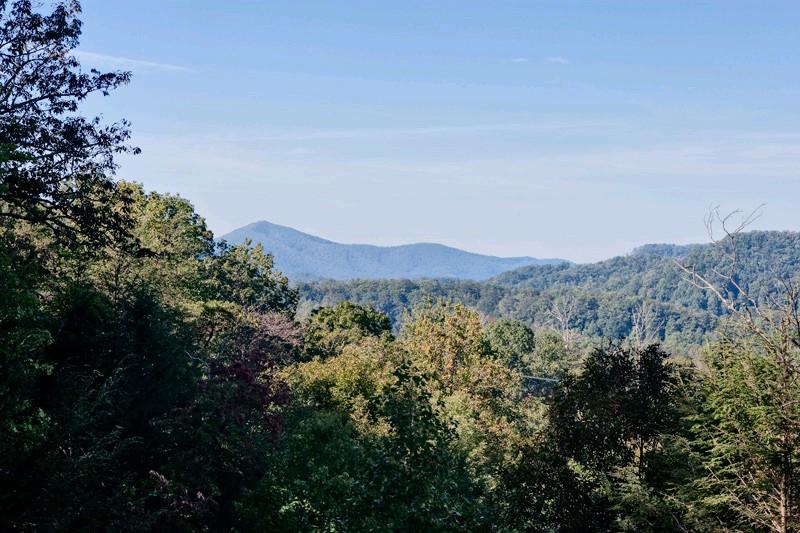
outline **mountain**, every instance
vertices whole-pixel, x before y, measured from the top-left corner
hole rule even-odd
[[[452,278],[474,280],[487,279],[507,271],[523,266],[568,263],[560,259],[539,259],[531,257],[516,257],[506,258],[476,254],[435,243],[420,243],[396,246],[380,246],[357,244],[341,244],[304,233],[294,229],[264,221],[260,221],[237,229],[221,237],[233,245],[247,240],[264,245],[265,250],[273,254],[277,268],[293,281],[304,281],[326,279],[344,280],[359,279],[387,279]]]

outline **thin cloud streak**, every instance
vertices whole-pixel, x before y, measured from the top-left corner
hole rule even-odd
[[[211,171],[221,174],[235,174],[258,180],[274,177],[307,180],[315,177],[361,183],[367,180],[386,182],[394,180],[450,183],[471,186],[489,181],[513,188],[562,188],[570,183],[603,187],[615,184],[622,188],[647,189],[703,190],[728,191],[757,183],[765,188],[800,183],[800,145],[775,147],[768,143],[754,145],[731,141],[698,141],[687,144],[652,144],[635,148],[583,149],[565,153],[507,157],[444,159],[436,161],[418,160],[409,155],[393,160],[375,160],[355,156],[341,160],[319,159],[308,160],[301,156],[313,155],[313,149],[302,147],[282,152],[271,152],[230,139],[194,138],[169,139],[158,136],[139,138],[138,144],[152,153],[151,160],[180,173],[191,174]]]
[[[247,138],[252,140],[265,141],[301,141],[324,140],[336,140],[360,138],[389,137],[399,136],[408,137],[445,134],[490,132],[543,131],[583,130],[613,127],[618,125],[607,122],[573,122],[557,123],[512,123],[417,127],[401,128],[362,128],[319,130],[258,135]]]
[[[95,66],[100,66],[108,68],[121,68],[134,70],[138,68],[148,70],[155,70],[179,72],[193,72],[190,68],[178,65],[129,58],[125,57],[108,55],[85,51],[78,50],[73,53],[80,59]]]
[[[566,58],[559,56],[549,56],[544,59],[547,63],[564,65],[569,64],[569,60]]]

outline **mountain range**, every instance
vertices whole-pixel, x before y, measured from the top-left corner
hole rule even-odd
[[[342,244],[311,235],[288,227],[263,221],[250,224],[226,234],[222,238],[233,245],[249,240],[256,244],[262,244],[266,251],[273,254],[276,267],[292,281],[372,279],[404,279],[449,278],[472,280],[484,280],[520,267],[536,265],[552,265],[570,263],[562,259],[540,259],[533,257],[498,257],[473,253],[440,244],[430,243],[421,243],[393,246],[380,246],[361,244]]]

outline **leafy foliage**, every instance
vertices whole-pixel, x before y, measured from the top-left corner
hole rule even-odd
[[[105,94],[129,81],[131,74],[124,72],[83,72],[73,52],[81,33],[80,6],[75,0],[57,2],[50,13],[40,13],[30,0],[3,0],[0,4],[0,143],[0,220],[25,220],[46,225],[72,243],[79,237],[92,241],[109,238],[112,233],[120,230],[125,211],[113,210],[111,200],[120,193],[110,180],[116,168],[114,155],[125,152],[139,152],[125,144],[130,135],[126,121],[104,126],[99,117],[87,118],[77,114],[79,103],[95,92]]]
[[[147,194],[128,184],[120,184],[131,193],[134,223],[120,239],[88,255],[54,245],[48,230],[22,223],[3,233],[2,257],[7,267],[3,272],[0,330],[5,340],[0,356],[3,437],[0,483],[4,488],[0,506],[4,529],[179,529],[228,528],[239,520],[235,508],[244,488],[259,480],[267,468],[267,451],[272,448],[283,423],[274,408],[289,402],[287,385],[275,375],[276,365],[293,359],[303,337],[291,319],[296,298],[285,279],[270,270],[270,259],[254,249],[227,248],[214,252],[213,238],[187,201],[175,197]]]
[[[307,322],[306,327],[305,343],[306,349],[310,356],[329,356],[338,354],[344,346],[356,343],[364,337],[375,336],[386,336],[391,337],[389,320],[387,316],[368,307],[346,302],[342,302],[333,307],[321,308],[314,311]]]

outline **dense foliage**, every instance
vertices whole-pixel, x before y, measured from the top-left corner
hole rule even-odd
[[[17,41],[0,46],[3,73],[12,72],[22,54],[42,66],[16,79],[21,96],[72,80],[79,88],[41,97],[44,107],[2,117],[0,145],[21,151],[3,153],[0,198],[0,528],[4,531],[756,531],[790,532],[800,528],[800,292],[789,278],[796,266],[795,234],[731,236],[741,258],[716,286],[703,277],[703,269],[730,256],[730,246],[690,249],[660,248],[597,266],[533,268],[487,284],[428,282],[419,295],[401,283],[337,286],[336,290],[387,290],[382,307],[404,318],[394,329],[386,312],[348,301],[298,314],[298,294],[259,245],[218,243],[189,202],[177,196],[147,192],[137,184],[111,180],[112,157],[125,138],[112,139],[102,154],[60,147],[53,160],[73,159],[67,167],[39,168],[15,123],[24,118],[46,138],[48,128],[61,128],[85,94],[104,74],[83,75],[69,52],[80,32],[75,2],[60,3],[43,16],[26,1],[0,2],[0,35]],[[694,309],[731,319],[699,363],[671,357],[653,339],[651,310],[645,303],[665,305],[680,317]],[[696,291],[666,272],[665,255],[694,263]],[[629,305],[626,294],[650,298],[634,307],[629,329],[601,321]],[[527,320],[486,320],[487,308],[525,311]],[[759,254],[765,239],[786,249],[770,257],[771,275]],[[571,298],[581,293],[594,312],[590,321]],[[618,338],[590,343],[574,331]],[[450,289],[460,291],[466,304],[446,301]],[[69,142],[93,144],[92,135]]]
[[[51,13],[40,13],[31,2],[1,0],[0,5],[0,159],[0,168],[3,178],[0,188],[0,216],[46,224],[56,230],[56,235],[68,234],[73,244],[79,238],[95,240],[107,238],[109,232],[117,229],[124,212],[111,209],[111,197],[116,191],[110,178],[115,171],[114,154],[136,150],[124,145],[130,135],[126,121],[104,126],[98,118],[87,118],[76,113],[79,103],[95,92],[105,94],[130,80],[130,74],[123,72],[83,72],[71,50],[77,46],[82,24],[77,17],[81,7],[74,1],[57,3]]]

